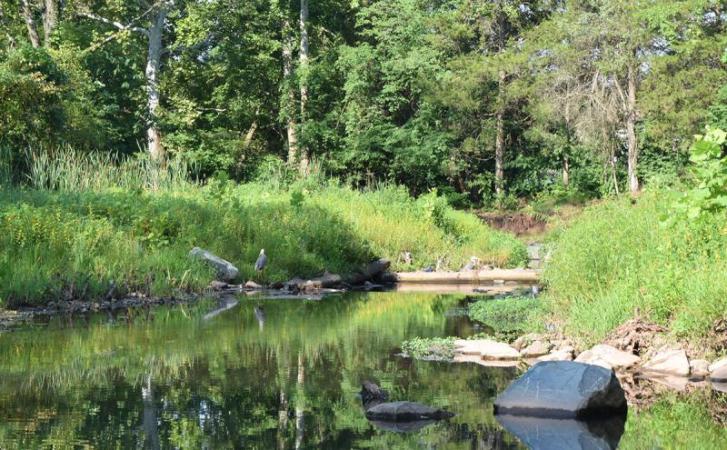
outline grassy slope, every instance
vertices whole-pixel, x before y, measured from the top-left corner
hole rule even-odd
[[[297,275],[308,276],[324,271],[347,272],[375,257],[387,257],[395,261],[402,250],[411,251],[419,268],[433,263],[442,256],[455,268],[473,255],[502,266],[521,264],[525,257],[524,247],[511,236],[490,230],[471,215],[455,211],[433,195],[414,200],[403,189],[389,188],[364,193],[336,185],[299,187],[288,190],[257,184],[214,183],[204,187],[189,185],[153,192],[141,189],[98,188],[92,191],[74,192],[1,190],[0,198],[0,297],[10,306],[27,303],[38,304],[70,294],[75,297],[94,298],[106,292],[110,279],[118,285],[165,296],[175,289],[201,289],[211,278],[210,269],[190,261],[187,255],[192,246],[204,247],[237,264],[241,270],[240,281],[254,277],[252,265],[260,248],[265,248],[270,258],[266,280],[280,280]]]
[[[695,221],[679,219],[666,226],[662,220],[669,215],[670,193],[645,193],[634,206],[627,198],[609,201],[590,207],[557,236],[553,257],[545,272],[545,279],[549,286],[549,292],[545,299],[545,306],[551,317],[564,324],[566,332],[587,344],[598,342],[611,330],[638,312],[657,322],[668,326],[677,337],[704,338],[710,334],[714,321],[723,318],[727,313],[727,240],[724,214],[714,215]]]

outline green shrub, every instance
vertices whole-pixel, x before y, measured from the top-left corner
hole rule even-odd
[[[407,355],[415,359],[442,360],[450,360],[454,358],[455,350],[454,345],[455,337],[437,338],[423,338],[417,337],[407,341],[402,344],[402,351]]]
[[[486,325],[491,328],[496,338],[510,338],[521,333],[530,327],[530,323],[534,316],[537,315],[539,308],[539,300],[534,298],[524,297],[514,297],[512,298],[480,300],[470,306],[469,314],[470,318]]]

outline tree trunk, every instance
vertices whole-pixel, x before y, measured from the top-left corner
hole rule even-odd
[[[562,178],[564,187],[568,188],[569,184],[569,159],[567,155],[563,158]]]
[[[22,0],[21,5],[21,11],[24,21],[26,25],[29,37],[31,43],[34,48],[40,48],[40,39],[37,30],[36,25],[33,18],[33,13],[29,4],[29,0]]]
[[[288,159],[288,165],[293,166],[299,161],[299,152],[297,138],[297,126],[295,118],[294,107],[296,100],[296,95],[292,83],[292,59],[293,45],[289,21],[286,18],[283,23],[283,44],[282,49],[284,82],[288,85],[288,103],[286,108],[287,114]]]
[[[504,94],[505,72],[500,70],[498,84],[498,102],[496,114],[496,132],[495,155],[495,190],[498,197],[502,196],[504,192],[504,168],[503,168],[505,136],[504,127]]]
[[[299,57],[300,83],[300,100],[301,122],[303,125],[306,120],[306,110],[308,99],[308,75],[309,53],[309,41],[307,27],[309,13],[308,0],[300,0],[300,33],[301,35]],[[299,169],[302,176],[307,176],[309,172],[309,150],[304,144],[300,149],[300,165]]]
[[[246,133],[243,142],[242,146],[244,150],[248,149],[251,144],[258,127],[258,123],[257,119],[255,119]]]
[[[636,73],[633,66],[629,66],[628,71],[628,99],[626,123],[628,146],[628,172],[629,188],[632,195],[638,194],[639,188],[639,182],[637,174],[638,154],[639,152],[635,129],[637,116],[636,105]]]
[[[148,122],[147,135],[148,150],[152,160],[163,163],[165,157],[164,150],[161,143],[161,136],[157,122],[157,110],[160,102],[159,85],[159,75],[162,52],[162,41],[163,29],[167,13],[167,7],[163,4],[159,9],[153,22],[148,31],[148,50],[147,63],[145,72],[147,87]]]
[[[58,23],[59,17],[59,5],[57,0],[44,0],[45,9],[43,18],[44,32],[44,44],[47,48],[50,44],[50,38]]]

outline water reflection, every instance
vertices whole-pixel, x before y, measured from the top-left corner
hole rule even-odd
[[[584,421],[540,418],[505,415],[497,415],[497,420],[505,429],[517,437],[532,450],[613,450],[617,448],[624,431],[626,415],[612,417],[608,419]]]
[[[82,447],[113,448],[249,448],[255,449],[430,448],[522,448],[516,439],[503,431],[491,414],[493,397],[515,376],[515,372],[473,365],[417,362],[395,356],[402,341],[415,336],[441,336],[468,328],[444,312],[458,305],[460,298],[427,294],[374,293],[349,295],[312,302],[241,298],[236,306],[215,303],[155,310],[151,321],[144,310],[109,325],[107,316],[90,316],[87,321],[53,323],[45,330],[20,331],[0,336],[0,448]],[[404,429],[366,421],[357,392],[362,380],[375,377],[394,397],[420,402],[458,413],[451,421]]]

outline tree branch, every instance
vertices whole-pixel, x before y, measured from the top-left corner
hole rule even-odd
[[[79,12],[78,15],[82,17],[88,18],[94,20],[113,26],[120,31],[133,31],[141,33],[148,37],[149,34],[147,29],[140,27],[134,26],[132,25],[138,18],[129,23],[125,25],[120,22],[111,20],[101,16],[92,13],[86,12]]]

